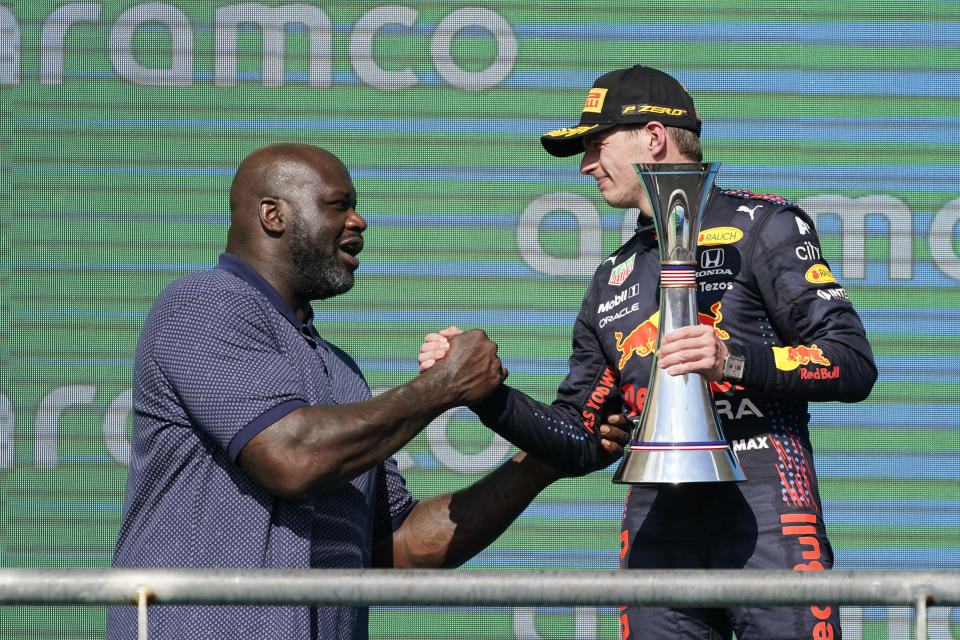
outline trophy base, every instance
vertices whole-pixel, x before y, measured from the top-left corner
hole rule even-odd
[[[728,444],[721,447],[694,449],[680,445],[661,445],[635,444],[627,449],[613,479],[613,483],[630,484],[665,484],[727,482],[745,482],[746,478],[734,454]]]

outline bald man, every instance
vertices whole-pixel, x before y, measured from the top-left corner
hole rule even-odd
[[[406,383],[373,398],[356,363],[314,329],[311,301],[335,296],[352,288],[367,225],[356,210],[357,196],[348,171],[335,155],[313,146],[278,143],[254,151],[239,165],[230,192],[231,221],[226,249],[215,268],[179,278],[160,294],[142,329],[135,358],[132,451],[122,520],[113,563],[114,567],[277,568],[451,567],[461,564],[498,537],[540,491],[561,474],[521,452],[475,484],[459,491],[419,501],[409,495],[392,455],[446,409],[483,401],[507,377],[494,345],[481,330],[471,330],[452,339],[445,359]],[[150,610],[150,639],[354,639],[367,637],[367,609],[341,607],[159,606]],[[114,640],[136,637],[136,609],[128,605],[110,608],[107,637]],[[627,433],[606,424],[608,464],[621,454]]]

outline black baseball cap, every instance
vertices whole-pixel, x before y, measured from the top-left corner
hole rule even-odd
[[[699,136],[701,125],[692,99],[683,86],[670,75],[647,66],[637,65],[630,68],[611,71],[597,78],[588,94],[578,126],[551,131],[541,136],[541,143],[547,152],[554,156],[561,157],[576,155],[584,151],[582,139],[585,135],[596,133],[620,125],[641,124],[656,120],[667,126],[691,130]]]

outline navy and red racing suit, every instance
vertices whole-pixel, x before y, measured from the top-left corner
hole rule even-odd
[[[780,197],[713,188],[698,235],[697,302],[701,323],[712,325],[719,339],[736,344],[747,360],[740,384],[712,383],[715,403],[724,430],[748,479],[745,483],[661,485],[631,485],[627,498],[621,535],[621,568],[744,568],[829,569],[832,565],[832,550],[825,534],[808,430],[807,401],[857,402],[868,396],[878,375],[860,318],[823,257],[814,224],[805,212]],[[639,419],[650,378],[658,325],[660,256],[653,225],[638,228],[635,235],[599,266],[584,297],[573,331],[569,370],[552,404],[541,403],[506,385],[474,410],[488,427],[527,452],[571,474],[581,474],[605,466],[597,428],[608,415],[621,411],[630,419]],[[739,640],[787,638],[841,638],[836,606],[815,603],[798,609],[625,609],[621,616],[621,637],[665,638],[702,637],[729,638],[733,629]]]

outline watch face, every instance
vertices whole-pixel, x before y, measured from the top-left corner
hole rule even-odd
[[[734,382],[738,382],[742,379],[745,363],[745,359],[741,356],[735,355],[731,353],[727,357],[724,363],[724,368],[723,375],[725,380]]]

